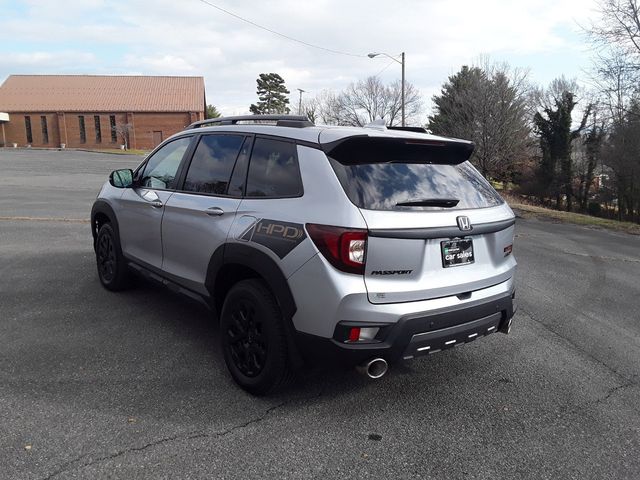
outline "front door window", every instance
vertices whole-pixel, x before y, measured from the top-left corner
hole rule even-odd
[[[173,189],[178,169],[181,161],[191,141],[191,137],[182,137],[165,145],[150,158],[145,166],[139,182],[141,186],[157,189]]]

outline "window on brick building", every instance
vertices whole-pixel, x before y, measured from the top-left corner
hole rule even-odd
[[[48,144],[49,142],[48,128],[47,121],[47,117],[45,116],[41,116],[40,118],[41,122],[42,140],[43,144]]]
[[[85,121],[84,116],[78,116],[79,121],[79,125],[80,143],[86,143],[86,138]]]
[[[94,116],[95,134],[95,139],[96,143],[101,143],[102,139],[101,132],[100,118],[99,114]]]
[[[33,141],[32,131],[31,122],[30,116],[26,116],[24,117],[25,121],[25,126],[27,142],[30,145]]]
[[[116,121],[115,115],[110,115],[109,118],[110,124],[111,138],[111,142],[117,142]]]

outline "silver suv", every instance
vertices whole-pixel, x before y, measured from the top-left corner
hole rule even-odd
[[[253,116],[223,118],[195,123],[158,146],[136,170],[115,170],[100,192],[90,215],[100,282],[110,291],[125,288],[133,271],[210,305],[220,320],[220,340],[229,372],[241,387],[254,394],[267,394],[307,365],[334,364],[357,366],[374,379],[385,374],[389,364],[458,346],[496,331],[508,333],[515,307],[514,273],[517,265],[512,253],[515,217],[511,209],[468,161],[474,147],[470,142],[433,136],[418,128],[387,128],[375,125],[363,128],[315,126],[302,116]]]

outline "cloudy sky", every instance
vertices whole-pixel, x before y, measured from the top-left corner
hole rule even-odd
[[[204,76],[208,103],[215,104],[224,115],[248,113],[248,106],[255,101],[256,76],[264,72],[277,72],[284,78],[295,104],[299,87],[312,95],[326,89],[341,90],[351,82],[378,74],[386,83],[400,78],[400,65],[384,57],[369,60],[367,53],[377,51],[395,55],[406,52],[406,76],[423,94],[426,106],[448,76],[481,56],[530,70],[530,79],[544,85],[557,76],[583,77],[590,64],[590,52],[581,29],[597,18],[595,0],[459,0],[455,2],[442,0],[357,0],[353,1],[317,0],[244,0],[66,0],[62,2],[0,0],[0,31],[3,39],[0,43],[0,83],[10,74],[127,74]],[[215,8],[212,4],[286,36],[340,53],[309,47],[253,26]]]

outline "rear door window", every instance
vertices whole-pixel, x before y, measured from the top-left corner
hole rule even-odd
[[[352,165],[345,165],[334,159],[329,160],[341,184],[352,203],[361,208],[375,210],[411,210],[470,209],[490,207],[502,204],[503,200],[493,188],[468,161],[455,165],[419,163],[364,163]],[[450,206],[418,206],[421,202],[438,204],[438,200]],[[397,204],[414,202],[417,206],[402,206]]]
[[[245,138],[241,135],[206,135],[201,137],[190,164],[185,180],[183,190],[187,191],[217,195],[227,195],[229,183],[235,163]]]
[[[250,161],[247,181],[246,196],[251,197],[279,198],[300,196],[303,192],[297,157],[296,147],[294,143],[274,139],[262,138],[256,138]]]

